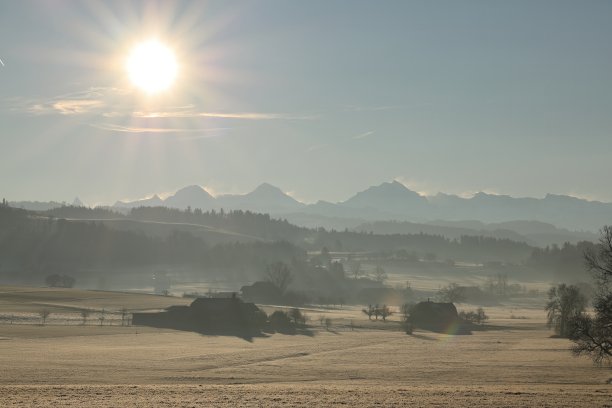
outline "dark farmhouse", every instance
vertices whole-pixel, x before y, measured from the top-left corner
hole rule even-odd
[[[410,312],[410,322],[413,327],[438,332],[453,334],[471,334],[470,330],[463,321],[459,318],[457,310],[453,303],[440,303],[427,301],[425,302],[420,302],[413,306]]]
[[[133,324],[162,328],[192,331],[207,334],[223,334],[245,336],[250,336],[259,334],[265,322],[265,315],[254,303],[246,303],[234,296],[230,298],[198,298],[193,301],[190,306],[172,306],[161,312],[145,312],[133,314]]]

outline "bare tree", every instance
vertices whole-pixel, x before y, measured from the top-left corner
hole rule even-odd
[[[414,305],[411,303],[405,303],[400,306],[400,313],[402,317],[402,320],[406,321],[409,320],[411,311]]]
[[[100,326],[102,326],[105,319],[105,311],[106,310],[102,309],[98,317],[98,319],[100,322]]]
[[[379,266],[376,266],[374,273],[374,277],[377,282],[384,283],[385,280],[387,280],[387,276],[388,277],[386,272],[382,266],[378,265]]]
[[[571,321],[576,318],[582,315],[585,309],[587,301],[576,286],[572,285],[561,284],[550,288],[548,294],[549,300],[546,305],[545,309],[548,316],[548,326],[554,328],[556,333],[562,337],[570,337],[572,330]]]
[[[572,339],[575,343],[572,350],[575,355],[589,355],[596,364],[612,363],[612,226],[604,226],[601,231],[600,241],[596,248],[585,252],[584,257],[587,268],[594,276],[598,288],[593,300],[593,307],[595,311],[595,316],[582,315],[573,320]]]
[[[490,293],[497,295],[504,296],[507,294],[508,288],[508,281],[507,274],[503,273],[499,273],[494,276],[489,276],[485,285],[485,289]]]
[[[40,316],[42,321],[42,325],[45,325],[46,321],[50,314],[51,314],[49,310],[43,309],[45,310],[43,310],[39,312],[39,316]]]
[[[403,303],[400,308],[400,312],[402,317],[402,321],[406,334],[412,334],[413,332],[413,327],[411,319],[411,313],[414,306],[414,304],[410,303]]]
[[[377,303],[374,307],[373,314],[375,316],[375,320],[378,320],[379,315],[380,317],[381,312],[380,308],[378,304]]]
[[[125,307],[120,309],[121,317],[121,322],[122,326],[124,326],[126,322],[128,314],[128,313],[127,309]]]
[[[289,285],[293,280],[293,276],[290,269],[285,263],[281,262],[276,262],[276,263],[269,265],[266,272],[266,280],[271,283],[279,289],[281,293],[284,293]]]
[[[368,316],[369,320],[371,320],[371,318],[374,314],[374,312],[375,308],[370,304],[367,308],[362,309],[362,312]]]
[[[453,303],[462,302],[466,300],[465,293],[465,288],[460,286],[455,283],[451,283],[444,287],[439,290],[439,295],[442,301]]]
[[[330,318],[325,318],[325,327],[328,332],[331,328],[332,324],[332,319]]]
[[[306,322],[306,318],[304,314],[297,308],[292,308],[289,313],[289,316],[293,321],[296,326],[304,326]]]
[[[90,315],[90,311],[85,309],[82,309],[80,313],[82,320],[82,325],[85,325],[87,321],[87,319]]]
[[[364,275],[361,266],[361,262],[357,261],[354,261],[350,263],[350,272],[354,279],[357,279]]]
[[[386,318],[392,315],[393,313],[390,308],[386,305],[383,305],[383,306],[379,308],[379,312],[384,322],[386,322]]]
[[[484,324],[485,321],[489,319],[489,316],[487,315],[482,307],[479,307],[476,312],[477,318],[476,317],[476,322],[479,324]]]
[[[601,236],[596,249],[587,250],[584,255],[586,265],[588,270],[594,273],[596,282],[601,286],[605,286],[605,290],[610,291],[609,287],[612,282],[612,226],[604,226],[600,232]]]
[[[488,318],[483,308],[479,307],[476,311],[462,311],[458,313],[460,318],[469,322],[479,324],[483,324]]]

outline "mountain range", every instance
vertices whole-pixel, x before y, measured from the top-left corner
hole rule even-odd
[[[184,209],[188,207],[206,210],[222,208],[226,210],[240,209],[267,213],[285,218],[299,225],[352,228],[365,222],[390,220],[434,224],[442,222],[455,222],[452,226],[483,230],[483,225],[522,220],[537,221],[570,230],[597,232],[603,225],[612,223],[612,204],[582,199],[569,196],[548,194],[543,198],[517,198],[506,195],[489,194],[481,192],[470,198],[441,193],[434,196],[424,196],[393,180],[368,188],[341,202],[335,203],[322,201],[312,204],[301,203],[283,192],[280,188],[264,183],[251,192],[241,195],[222,195],[215,197],[199,186],[188,186],[163,200],[157,196],[142,200],[115,203],[114,208],[131,208],[141,206],[165,206]],[[541,225],[533,233],[547,232]]]
[[[119,208],[132,208],[144,206],[165,206],[173,208],[185,209],[189,207],[193,209],[198,208],[202,210],[221,209],[230,210],[239,209],[265,213],[280,214],[301,210],[307,206],[294,199],[278,188],[267,183],[263,183],[251,192],[241,195],[222,195],[214,197],[203,188],[195,185],[185,187],[163,200],[157,195],[146,199],[127,202],[117,201],[112,207]]]
[[[425,196],[409,189],[396,180],[367,188],[344,201],[335,203],[324,201],[308,204],[300,202],[273,185],[263,183],[249,193],[213,196],[202,187],[195,185],[185,187],[163,199],[156,194],[149,198],[132,201],[117,201],[111,208],[118,210],[140,207],[164,206],[182,209],[188,208],[205,210],[247,210],[269,214],[286,219],[295,224],[309,227],[344,228],[354,229],[375,221],[398,221],[392,228],[386,225],[385,230],[410,231],[416,230],[413,224],[457,228],[457,234],[461,228],[480,231],[511,230],[525,236],[555,236],[559,239],[575,231],[580,231],[572,236],[592,237],[603,225],[612,224],[612,204],[587,200],[569,196],[548,194],[543,198],[517,198],[506,195],[489,194],[481,192],[470,198],[465,198],[455,195],[440,193],[434,196]],[[60,203],[12,202],[12,206],[38,210],[59,206]],[[513,222],[511,229],[501,223]],[[522,221],[519,229],[515,221]],[[531,232],[525,232],[525,228],[533,228]],[[81,204],[77,197],[75,203]],[[383,228],[378,224],[377,229]]]

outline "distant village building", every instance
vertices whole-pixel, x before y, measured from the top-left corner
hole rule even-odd
[[[197,298],[188,306],[172,306],[161,312],[149,312],[133,313],[133,324],[162,328],[193,331],[211,334],[254,335],[260,333],[265,321],[265,315],[254,303],[245,303],[234,295],[233,297],[219,298]]]

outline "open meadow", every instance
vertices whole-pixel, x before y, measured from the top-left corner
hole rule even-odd
[[[487,330],[476,331],[471,335],[457,336],[417,330],[412,336],[400,331],[397,322],[371,322],[355,307],[331,310],[311,308],[304,309],[312,325],[310,335],[291,335],[275,334],[247,340],[229,336],[207,336],[195,333],[135,326],[121,326],[121,319],[97,320],[95,311],[104,308],[109,315],[123,308],[134,310],[162,308],[172,304],[187,304],[188,299],[136,294],[68,289],[41,289],[0,286],[0,405],[4,407],[39,406],[86,406],[90,407],[153,406],[191,407],[198,406],[457,406],[573,406],[596,407],[612,406],[612,372],[607,368],[594,367],[589,359],[571,357],[568,340],[551,338],[543,310],[505,306],[492,307]],[[32,319],[43,306],[52,312],[44,326]],[[92,311],[87,324],[79,323],[77,313],[83,307]],[[321,316],[330,317],[334,323],[328,331],[318,323]],[[54,313],[65,318],[53,320]],[[353,330],[346,324],[352,320]]]

